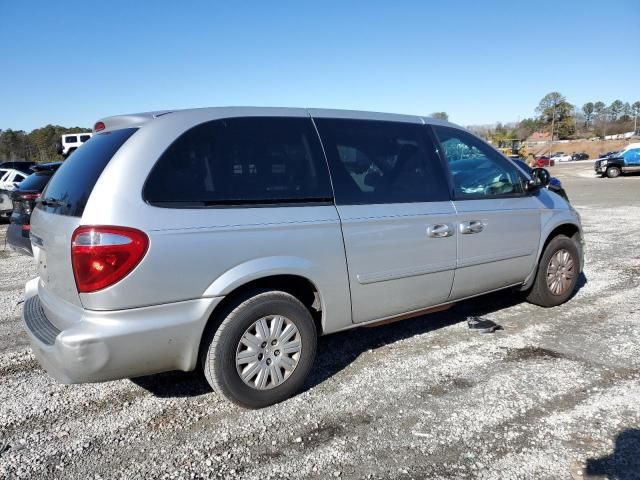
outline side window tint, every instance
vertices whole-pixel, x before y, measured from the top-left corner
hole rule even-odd
[[[202,206],[283,203],[324,202],[333,201],[327,166],[317,135],[309,118],[261,117],[248,117],[212,121],[194,127],[176,140],[159,159],[149,175],[144,188],[144,198],[150,203],[168,207],[176,206]]]
[[[379,121],[340,119],[315,119],[329,162],[337,204],[369,204],[444,201],[449,199],[448,188],[442,168],[435,154],[435,149],[429,140],[424,127],[416,124]]]
[[[491,198],[518,195],[524,192],[522,177],[518,173],[516,168],[492,149],[470,133],[450,127],[434,126],[433,129],[440,142],[454,183],[456,199]]]
[[[77,137],[75,136],[70,136],[65,138],[65,143],[76,143],[77,141]]]
[[[87,135],[84,135],[80,136],[80,141],[84,143],[85,142],[91,138],[91,136]]]
[[[627,163],[632,164],[639,164],[640,162],[640,149],[631,149],[626,152],[623,156],[623,157]]]

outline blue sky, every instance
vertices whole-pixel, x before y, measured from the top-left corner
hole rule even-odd
[[[356,1],[280,2],[149,1],[61,2],[0,0],[0,129],[31,129],[50,124],[90,126],[101,116],[140,111],[222,105],[305,106],[358,109],[417,114],[446,110],[452,121],[463,125],[513,121],[533,114],[539,98],[556,89],[580,106],[588,100],[640,101],[640,1],[453,1]]]

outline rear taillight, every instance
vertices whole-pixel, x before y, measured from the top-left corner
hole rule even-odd
[[[132,228],[107,226],[82,226],[75,230],[72,237],[71,254],[73,270],[77,288],[80,293],[88,293],[103,289],[116,283],[121,280],[137,266],[144,256],[148,248],[149,240],[144,232]]]
[[[94,126],[94,131],[98,132],[104,130],[105,128],[105,124],[102,122],[96,122]]]
[[[19,198],[24,201],[34,201],[38,199],[41,195],[40,193],[31,193],[27,194],[21,194]]]

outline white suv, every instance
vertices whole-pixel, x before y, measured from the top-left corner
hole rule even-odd
[[[92,137],[93,133],[77,133],[73,134],[66,134],[61,136],[61,143],[62,147],[60,153],[65,157],[66,157],[75,151],[75,150]]]

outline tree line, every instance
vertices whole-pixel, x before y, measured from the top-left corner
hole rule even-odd
[[[638,132],[638,117],[640,117],[640,100],[632,103],[615,100],[608,106],[603,101],[587,102],[580,108],[568,102],[565,96],[558,92],[551,92],[542,98],[535,110],[538,116],[527,118],[512,124],[497,123],[494,127],[469,127],[474,131],[495,143],[510,139],[524,140],[535,132],[545,132],[552,135],[554,140],[599,137],[633,131]]]
[[[24,160],[33,161],[41,163],[61,160],[64,158],[57,152],[61,141],[61,135],[71,133],[87,132],[92,130],[87,128],[75,127],[70,128],[57,125],[48,125],[34,130],[29,133],[21,130],[0,130],[0,161],[17,160]]]

